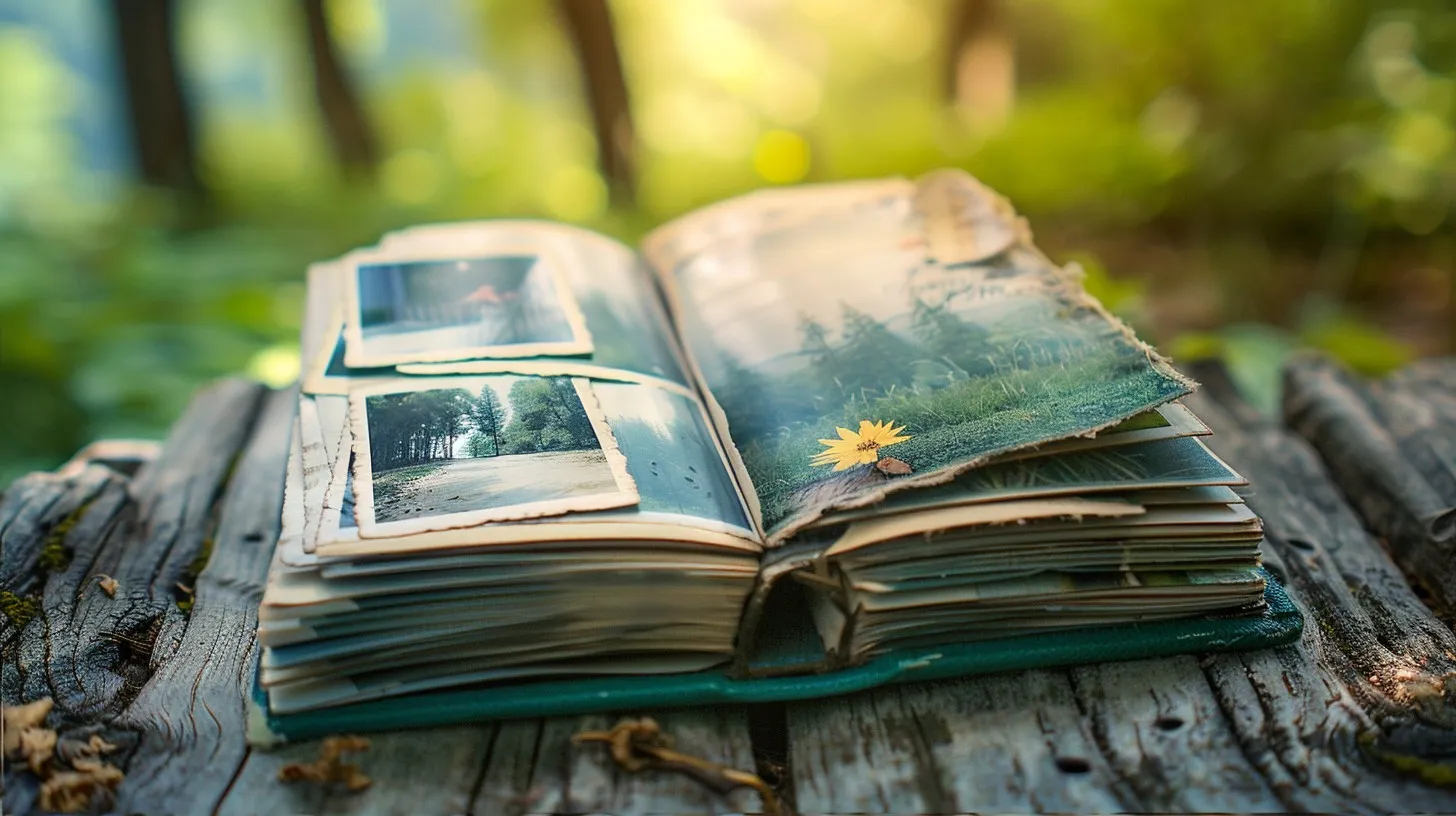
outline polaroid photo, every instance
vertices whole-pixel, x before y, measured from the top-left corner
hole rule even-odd
[[[354,520],[362,540],[638,505],[639,492],[588,381],[576,377],[496,376],[402,379],[361,388],[350,394],[350,423],[354,456],[352,483]]]
[[[478,359],[589,355],[593,349],[592,338],[558,258],[543,245],[499,247],[482,254],[441,254],[434,257],[383,252],[356,253],[345,259],[345,364],[350,370],[414,363]]]

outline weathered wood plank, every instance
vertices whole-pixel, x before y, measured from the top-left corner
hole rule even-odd
[[[790,704],[788,711],[795,803],[804,812],[1023,812],[1027,811],[1120,812],[1139,808],[1100,755],[1064,672],[1033,671],[882,689],[845,698]]]
[[[218,502],[237,455],[250,433],[262,387],[234,380],[203,391],[176,426],[162,455],[139,471],[134,481],[89,467],[76,478],[77,487],[100,478],[104,484],[94,498],[57,522],[44,513],[31,517],[42,526],[6,527],[18,549],[41,548],[60,531],[71,556],[67,566],[30,576],[43,582],[39,615],[14,638],[7,636],[3,666],[5,702],[10,703],[50,696],[56,701],[50,721],[63,735],[102,732],[122,749],[113,759],[123,770],[145,762],[156,744],[138,723],[118,720],[162,667],[176,657],[190,620],[176,602],[183,596],[174,584],[191,578],[189,568],[212,531]],[[12,771],[6,775],[6,807],[18,813],[30,809],[36,789],[33,777]],[[198,794],[213,785],[213,801],[226,786],[229,775],[188,780]],[[109,598],[97,587],[96,576],[108,574],[120,583],[115,599]],[[6,573],[7,587],[25,585],[22,574]],[[196,743],[190,747],[204,757],[217,745]],[[184,705],[194,691],[190,686],[178,690]],[[169,812],[160,799],[148,811]],[[18,554],[16,564],[42,563]],[[146,790],[144,781],[125,790]]]
[[[1456,779],[1456,683],[1456,637],[1421,603],[1390,556],[1363,530],[1311,447],[1288,432],[1267,426],[1216,383],[1193,407],[1219,432],[1213,447],[1255,481],[1250,502],[1267,520],[1269,563],[1311,622],[1301,643],[1279,650],[1020,673],[891,689],[786,707],[792,792],[801,811],[1124,810],[1456,810],[1456,790],[1433,783]],[[261,389],[227,383],[199,398],[159,459],[130,479],[97,466],[66,479],[38,474],[11,486],[0,500],[0,586],[18,600],[35,599],[38,613],[21,627],[6,619],[0,633],[0,689],[6,702],[55,696],[53,724],[66,734],[102,733],[122,746],[122,812],[348,812],[718,812],[757,808],[756,795],[740,791],[724,801],[683,776],[620,773],[600,746],[571,746],[576,731],[610,726],[614,717],[563,718],[383,735],[359,761],[377,782],[369,792],[352,796],[274,782],[281,764],[313,757],[315,743],[249,754],[242,744],[242,705],[255,655],[252,633],[257,600],[276,528],[289,403],[276,394],[253,429]],[[1392,449],[1449,508],[1456,472],[1447,447],[1456,424],[1456,392],[1449,369],[1427,364],[1371,388],[1344,382],[1385,438],[1380,467],[1390,467]],[[706,709],[658,716],[686,752],[747,770],[755,760],[743,710]],[[178,609],[175,587],[209,539],[216,543],[189,616]],[[10,813],[34,809],[35,783],[25,774],[9,773],[3,802]],[[106,598],[94,584],[100,572],[122,581],[116,600]],[[1383,511],[1419,520],[1419,505]],[[1327,432],[1320,452],[1344,451]]]
[[[668,773],[625,774],[616,768],[601,745],[572,746],[570,737],[580,731],[610,727],[617,717],[596,716],[507,722],[468,727],[433,729],[371,736],[371,749],[352,758],[375,782],[369,789],[355,795],[313,786],[286,786],[276,783],[277,772],[286,762],[310,762],[318,752],[316,741],[252,753],[219,812],[225,816],[241,816],[258,812],[359,813],[363,814],[581,812],[642,813],[692,812],[715,813],[742,811],[757,804],[755,794],[736,791],[724,800],[690,778]],[[664,712],[657,718],[682,752],[751,770],[753,759],[746,721],[740,709]]]
[[[1371,382],[1366,388],[1387,429],[1447,508],[1456,508],[1456,359],[1424,361],[1383,381]]]
[[[573,746],[570,738],[579,731],[610,728],[619,718],[615,716],[591,716],[575,718],[554,718],[536,722],[501,723],[472,808],[473,813],[542,812],[591,813],[715,813],[738,812],[757,806],[756,793],[736,791],[723,799],[694,780],[674,773],[627,774],[617,768],[602,745]],[[675,741],[677,751],[746,770],[754,769],[747,722],[741,708],[718,708],[693,711],[666,711],[652,714]]]
[[[230,381],[201,394],[176,427],[161,456],[131,479],[101,467],[91,467],[68,479],[40,473],[11,486],[0,502],[0,586],[22,601],[34,602],[37,614],[21,628],[7,621],[3,633],[3,693],[7,704],[49,695],[58,701],[51,721],[64,735],[100,732],[123,749],[113,760],[128,773],[115,805],[122,812],[179,813],[348,812],[352,813],[505,812],[513,810],[719,811],[745,808],[751,792],[719,798],[692,780],[670,774],[629,775],[617,771],[600,746],[571,746],[572,733],[609,724],[608,718],[572,718],[379,735],[359,761],[376,780],[370,791],[359,795],[277,783],[277,772],[286,762],[312,760],[317,742],[250,754],[244,742],[246,701],[256,660],[256,611],[278,530],[284,465],[296,394],[276,393],[261,403],[263,388]],[[661,720],[683,749],[736,767],[753,768],[748,726],[741,711],[678,712]],[[21,771],[6,775],[5,810],[26,813],[35,808],[36,781]],[[188,595],[174,585],[189,580],[204,561],[190,610],[178,608]],[[94,577],[105,572],[121,583],[115,600],[100,592]],[[47,547],[71,553],[69,563],[44,566]]]
[[[88,506],[107,490],[122,487],[126,480],[107,468],[91,466],[73,478],[63,478],[47,473],[32,474],[10,486],[0,500],[0,585],[7,591],[23,597],[39,593],[47,573],[55,571],[55,565],[41,566],[40,561],[50,542],[54,554],[72,546],[65,540],[71,528],[61,526],[65,520],[80,521],[78,511]],[[6,630],[17,635],[19,628]],[[81,530],[76,537],[85,538]]]
[[[1287,423],[1308,440],[1321,455],[1334,480],[1371,530],[1385,539],[1399,565],[1428,592],[1440,610],[1456,618],[1456,361],[1429,361],[1413,371],[1379,382],[1360,382],[1329,360],[1308,357],[1291,365],[1286,372],[1284,410]]]
[[[1271,812],[1287,810],[1267,781],[1247,759],[1195,657],[1188,657],[1101,664],[1074,669],[1070,674],[1079,705],[1088,718],[1097,747],[1104,760],[1132,792],[1140,806],[1154,812],[1197,812],[1202,811]]]
[[[842,699],[790,704],[788,712],[792,778],[797,805],[807,811],[1077,810],[1082,811],[1456,810],[1456,791],[1430,783],[1454,777],[1448,761],[1456,752],[1456,697],[1443,689],[1456,670],[1456,638],[1420,603],[1393,562],[1362,528],[1307,445],[1293,434],[1270,426],[1220,384],[1190,404],[1217,430],[1212,446],[1253,481],[1250,501],[1269,526],[1266,565],[1283,578],[1309,622],[1298,645],[1248,653],[1081,667],[1067,672],[1037,671],[872,691]]]
[[[218,803],[245,756],[246,699],[256,659],[256,616],[267,569],[279,532],[283,480],[296,392],[275,392],[264,402],[251,438],[235,465],[220,503],[215,532],[209,532],[202,546],[212,550],[195,584],[196,598],[181,625],[161,627],[160,637],[171,634],[176,645],[170,655],[155,663],[155,671],[113,724],[139,734],[139,744],[127,767],[128,778],[119,792],[119,808],[125,812],[206,812]]]
[[[470,812],[470,802],[482,768],[491,755],[491,727],[459,727],[373,735],[370,750],[347,757],[374,780],[368,790],[354,794],[311,784],[280,784],[277,772],[289,762],[311,762],[316,758],[319,746],[315,740],[267,750],[253,750],[217,812],[221,816],[248,816],[277,813],[337,814],[453,814]]]
[[[1215,429],[1214,448],[1253,482],[1249,503],[1264,519],[1270,553],[1278,558],[1275,567],[1308,620],[1301,642],[1284,649],[1215,656],[1204,662],[1206,672],[1245,751],[1291,809],[1375,812],[1398,810],[1456,811],[1456,789],[1424,784],[1452,771],[1448,761],[1456,754],[1456,697],[1441,689],[1456,670],[1456,636],[1417,599],[1398,566],[1363,528],[1308,444],[1286,430],[1259,424],[1235,398],[1221,393],[1222,405],[1207,399],[1194,400],[1195,410]]]
[[[1286,809],[1243,755],[1194,658],[1090,666],[1070,671],[1030,671],[881,690],[840,700],[816,701],[789,707],[796,802],[806,811],[938,812],[970,810],[999,812],[1278,811]]]

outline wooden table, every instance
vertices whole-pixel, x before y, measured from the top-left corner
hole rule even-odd
[[[1216,430],[1212,447],[1252,480],[1251,503],[1267,522],[1266,561],[1308,618],[1302,641],[1282,649],[1034,671],[888,688],[837,699],[756,707],[651,712],[688,752],[765,775],[801,812],[1092,811],[1456,811],[1456,639],[1449,624],[1456,602],[1456,550],[1450,513],[1456,505],[1456,361],[1426,361],[1380,384],[1358,384],[1320,361],[1302,361],[1288,371],[1284,423],[1266,421],[1239,402],[1218,370],[1200,371],[1207,388],[1189,402]],[[54,697],[51,723],[65,735],[100,733],[121,747],[114,759],[125,771],[117,813],[326,813],[720,812],[758,809],[757,795],[743,790],[723,800],[684,776],[617,772],[600,746],[572,747],[572,733],[609,725],[616,717],[566,717],[379,735],[360,761],[375,785],[356,795],[277,783],[282,764],[312,758],[316,744],[252,751],[244,743],[244,695],[258,652],[253,633],[265,572],[277,532],[292,394],[227,380],[199,394],[157,458],[131,477],[94,463],[71,475],[33,474],[10,487],[0,501],[0,585],[8,615],[0,639],[5,703]],[[33,812],[37,784],[26,770],[9,768],[4,776],[6,812]],[[99,591],[99,573],[118,579],[115,599]],[[189,605],[178,583],[196,586]]]

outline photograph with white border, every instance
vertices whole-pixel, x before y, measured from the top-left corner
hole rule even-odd
[[[359,389],[350,394],[350,422],[354,455],[353,484],[355,521],[361,538],[381,537],[638,505],[639,493],[588,381],[580,378],[495,375],[478,377],[404,378]]]
[[[453,253],[424,257],[414,254],[406,257],[380,252],[357,253],[348,257],[345,277],[345,363],[351,368],[389,366],[403,363],[561,355],[589,355],[592,350],[591,335],[558,260],[545,247],[496,248],[488,254],[466,256]]]

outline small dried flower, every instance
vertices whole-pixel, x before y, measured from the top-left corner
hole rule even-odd
[[[815,467],[832,464],[834,471],[841,471],[860,464],[875,464],[880,458],[880,449],[909,440],[910,436],[901,435],[905,427],[895,427],[893,422],[873,422],[861,420],[858,433],[842,427],[836,429],[840,438],[817,440],[827,448],[811,458],[811,465]]]

